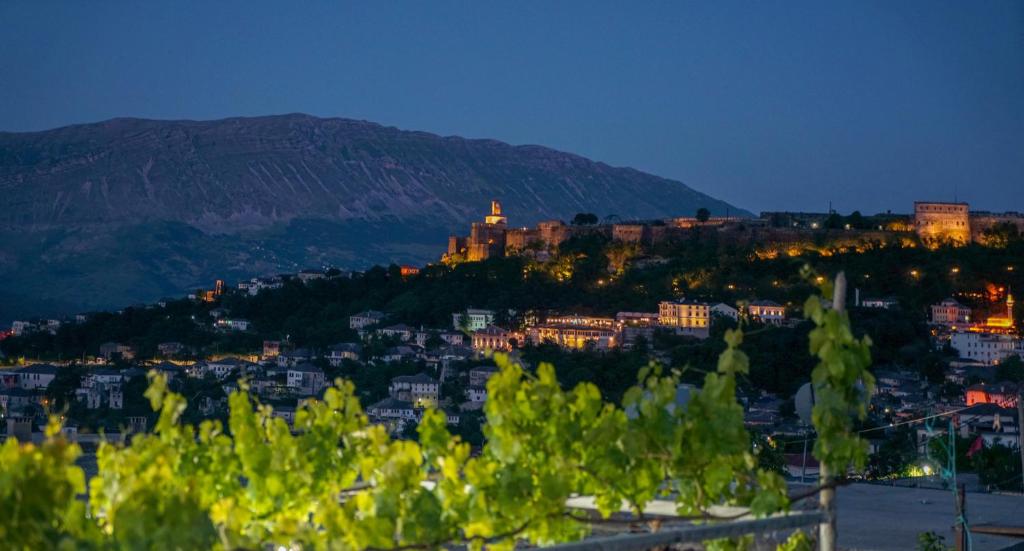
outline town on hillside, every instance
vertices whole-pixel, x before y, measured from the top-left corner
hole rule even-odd
[[[244,314],[288,295],[359,285],[358,296],[459,273],[489,261],[522,258],[522,280],[537,269],[555,289],[576,277],[561,255],[573,240],[597,239],[608,252],[606,270],[588,279],[586,293],[603,293],[634,271],[659,270],[672,260],[640,253],[661,243],[710,240],[747,248],[750,263],[778,262],[811,254],[824,259],[892,248],[931,255],[973,246],[996,250],[1024,234],[1024,214],[972,213],[964,203],[914,203],[914,215],[842,216],[835,213],[764,213],[758,218],[712,217],[704,210],[694,217],[642,222],[601,221],[583,212],[570,223],[544,221],[532,229],[510,227],[497,200],[483,222],[473,224],[468,238],[452,237],[441,264],[431,267],[400,266],[375,274],[328,269],[254,278],[230,287],[218,280],[210,289],[113,314],[82,314],[66,320],[16,320],[0,343],[7,365],[0,370],[0,408],[8,436],[31,440],[54,412],[66,417],[65,431],[79,439],[149,430],[155,420],[143,395],[149,373],[159,374],[189,398],[189,419],[225,418],[228,394],[242,387],[289,424],[305,401],[318,398],[337,377],[354,380],[369,419],[400,437],[411,438],[426,409],[441,409],[455,432],[479,446],[489,378],[498,371],[491,354],[502,351],[529,368],[547,360],[564,369],[565,384],[593,380],[610,399],[634,382],[636,370],[650,362],[681,368],[705,365],[715,355],[723,328],[740,326],[751,331],[754,370],[741,391],[747,426],[777,443],[780,466],[792,477],[816,476],[816,463],[800,451],[809,434],[793,396],[809,372],[808,359],[792,360],[794,341],[805,351],[806,324],[801,303],[786,299],[776,279],[763,291],[729,282],[715,290],[691,280],[672,283],[671,292],[648,299],[649,309],[596,312],[592,309],[468,305],[445,312],[444,324],[418,322],[398,307],[349,311],[319,341],[296,339],[285,328],[272,333]],[[1018,266],[1009,257],[1003,271],[979,286],[962,279],[973,271],[966,265],[945,266],[941,275],[951,292],[920,307],[899,294],[871,295],[856,287],[847,301],[854,321],[876,329],[876,386],[869,425],[874,476],[897,477],[913,472],[937,431],[955,430],[958,437],[984,450],[1015,449],[1021,445],[1019,405],[1024,372],[1024,342],[1012,287]],[[110,340],[82,346],[77,356],[33,361],[17,343],[49,343],[49,352],[85,337],[94,320],[146,314],[146,324],[183,323],[182,335],[204,335],[201,340]],[[902,274],[904,289],[918,287],[937,270],[909,269]],[[952,423],[937,428],[913,423],[927,416],[948,414]],[[699,377],[681,385],[676,401],[683,408]],[[614,252],[624,245],[637,248],[619,263]],[[999,486],[993,475],[982,475],[976,484]],[[801,283],[785,283],[798,294],[814,287]],[[757,368],[771,354],[779,363]],[[492,296],[498,289],[485,288],[482,296]]]

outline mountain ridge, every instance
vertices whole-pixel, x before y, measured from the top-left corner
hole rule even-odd
[[[336,264],[357,267],[393,261],[424,262],[439,256],[448,232],[463,232],[468,223],[480,219],[491,199],[501,199],[513,225],[530,225],[544,219],[569,219],[578,211],[630,219],[690,215],[700,207],[742,215],[749,213],[672,180],[533,144],[515,145],[492,139],[441,135],[353,119],[285,114],[208,120],[164,120],[124,117],[33,132],[0,132],[0,235],[0,273],[23,297],[11,308],[10,292],[0,295],[0,315],[29,311],[33,300],[99,308],[152,298],[157,290],[171,294],[208,283],[212,277],[243,277],[309,265]],[[117,238],[160,246],[182,234],[173,269],[144,248],[124,246]],[[104,278],[112,265],[135,274]],[[199,237],[184,231],[187,227],[200,231]],[[96,288],[95,280],[111,282]]]

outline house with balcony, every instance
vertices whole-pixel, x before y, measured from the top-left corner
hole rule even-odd
[[[418,407],[434,406],[440,401],[440,383],[432,377],[424,373],[420,373],[412,376],[400,376],[393,378],[389,387],[389,393],[391,397],[399,400],[411,402]]]
[[[470,308],[463,312],[452,313],[452,326],[454,330],[460,332],[465,329],[471,332],[482,330],[494,323],[495,316],[495,312],[492,310]]]
[[[326,385],[326,378],[323,370],[310,363],[302,363],[287,369],[287,386],[296,392],[308,396],[318,394]]]
[[[782,325],[786,319],[786,307],[770,300],[754,300],[747,305],[747,312],[750,318],[766,324],[775,325]]]
[[[331,346],[327,358],[329,364],[333,367],[339,367],[344,360],[354,361],[356,362],[360,361],[362,354],[362,345],[355,343],[341,343]]]
[[[372,310],[368,310],[366,311],[360,312],[349,317],[349,325],[350,329],[359,330],[379,324],[384,321],[387,315],[383,312]]]

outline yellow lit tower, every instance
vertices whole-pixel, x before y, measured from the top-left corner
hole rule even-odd
[[[491,200],[491,214],[485,217],[485,222],[490,225],[507,225],[507,218],[502,213],[502,209],[500,201],[496,200]]]
[[[1014,311],[1013,307],[1015,302],[1012,293],[1010,289],[1008,289],[1006,302],[1007,308],[1007,317],[1010,323],[1010,327],[1013,327],[1015,324]]]
[[[1013,307],[1015,302],[1011,292],[1007,289],[1006,310],[1005,316],[1001,315],[987,317],[985,324],[986,329],[999,330],[1007,330],[1012,329],[1015,325],[1015,321],[1013,313]]]

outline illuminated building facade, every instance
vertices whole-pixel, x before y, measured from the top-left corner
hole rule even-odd
[[[1006,311],[1004,315],[989,316],[986,320],[985,327],[991,329],[1001,329],[1008,330],[1014,328],[1015,322],[1013,310],[1015,302],[1012,294],[1008,293],[1006,301]]]
[[[507,228],[507,218],[503,216],[500,202],[495,200],[491,202],[491,214],[485,217],[485,222],[472,223],[470,235],[466,243],[466,258],[470,261],[476,261],[503,255],[505,247],[505,235]]]
[[[663,301],[659,303],[659,317],[658,321],[660,325],[668,327],[695,328],[708,328],[710,324],[710,304],[686,299],[680,299],[673,301]]]
[[[965,393],[966,406],[972,406],[978,404],[994,404],[1004,408],[1014,408],[1017,406],[1018,394],[1018,390],[1017,386],[1011,383],[1004,382],[996,384],[978,384],[968,387]]]
[[[514,347],[514,343],[518,343],[520,335],[496,326],[492,325],[473,333],[472,342],[472,349],[479,353],[490,351],[511,351]]]
[[[752,302],[748,305],[747,312],[750,317],[765,323],[776,325],[780,325],[785,321],[786,313],[786,307],[773,301],[757,300]]]
[[[953,298],[947,298],[939,303],[931,305],[931,323],[935,325],[947,325],[947,326],[970,323],[971,319],[971,309],[963,305]]]
[[[945,243],[963,245],[971,242],[971,234],[969,208],[968,203],[918,202],[914,202],[914,225],[916,233],[927,244],[935,246]]]
[[[529,336],[532,343],[537,344],[550,342],[563,348],[576,350],[591,348],[597,350],[607,350],[618,346],[617,331],[611,328],[596,326],[568,325],[553,324],[544,324],[529,328]]]
[[[546,317],[546,324],[551,325],[559,325],[585,327],[592,327],[610,329],[614,329],[617,324],[616,319],[612,318],[598,317],[572,314],[566,315],[554,315]]]
[[[572,230],[560,220],[551,220],[539,222],[535,228],[508,228],[507,219],[504,215],[500,201],[492,200],[490,214],[486,216],[483,222],[476,222],[471,225],[469,236],[449,236],[447,252],[443,260],[456,260],[479,261],[487,258],[518,254],[531,249],[554,249],[571,236]]]
[[[624,326],[647,327],[652,327],[657,325],[659,316],[658,312],[618,312],[615,319],[619,324]]]

